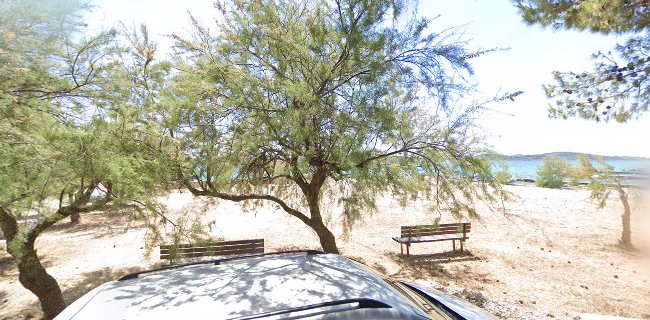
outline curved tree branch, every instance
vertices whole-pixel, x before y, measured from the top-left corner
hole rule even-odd
[[[293,216],[308,224],[310,223],[310,218],[298,210],[292,208],[284,201],[274,196],[261,194],[252,194],[234,195],[228,194],[214,190],[200,190],[194,187],[188,180],[184,180],[183,183],[193,195],[200,196],[209,196],[231,201],[238,202],[249,200],[265,200],[274,202],[279,205],[284,211]]]

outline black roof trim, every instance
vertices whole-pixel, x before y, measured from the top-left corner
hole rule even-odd
[[[325,307],[341,305],[347,304],[358,303],[358,306],[350,308],[349,310],[371,308],[391,308],[391,306],[383,302],[377,300],[365,298],[355,298],[351,299],[348,299],[332,301],[309,305],[286,309],[285,310],[273,311],[254,315],[232,318],[229,320],[247,320],[258,319],[282,315],[290,313],[315,309]],[[332,312],[348,311],[346,309],[342,310],[338,309],[336,310],[332,310]]]
[[[169,266],[165,267],[142,271],[129,274],[122,277],[117,280],[122,281],[126,280],[135,279],[140,275],[150,273],[180,268],[197,265],[211,264],[218,265],[223,262],[238,260],[257,257],[277,255],[297,253],[303,253],[307,255],[324,254],[325,252],[317,250],[295,250],[291,251],[286,251],[274,252],[259,254],[246,255],[217,259],[201,261]]]

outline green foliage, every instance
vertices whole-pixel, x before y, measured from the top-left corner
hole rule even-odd
[[[498,171],[497,173],[496,171],[495,178],[496,182],[502,185],[509,185],[512,179],[512,175],[507,171]]]
[[[571,169],[570,163],[565,159],[554,156],[549,156],[544,159],[543,165],[538,168],[537,173],[537,177],[535,184],[540,187],[547,188],[561,188],[564,184],[565,178],[569,177]]]
[[[480,138],[472,135],[472,123],[481,110],[479,106],[457,107],[456,98],[472,91],[472,84],[464,80],[473,73],[468,60],[477,55],[466,49],[464,42],[452,42],[453,33],[429,33],[429,21],[412,17],[415,1],[313,1],[251,2],[234,0],[217,3],[221,16],[218,27],[209,29],[194,21],[194,33],[186,37],[175,35],[179,54],[176,64],[180,71],[166,103],[170,108],[163,121],[180,146],[179,166],[182,177],[195,194],[215,196],[236,201],[268,199],[308,224],[320,219],[320,202],[324,191],[343,207],[345,218],[350,222],[375,207],[375,198],[388,189],[404,203],[422,196],[435,199],[436,209],[463,215],[477,216],[473,204],[480,199],[494,200],[501,188],[492,179],[491,162],[477,155],[482,154]]]
[[[145,117],[152,108],[158,73],[164,73],[168,66],[154,64],[145,56],[151,46],[143,38],[129,44],[114,30],[91,34],[84,30],[80,16],[86,6],[79,1],[69,0],[45,1],[8,1],[0,3],[0,227],[8,241],[7,250],[18,266],[22,284],[38,296],[46,318],[52,318],[66,306],[57,282],[41,266],[35,251],[36,238],[48,228],[69,216],[98,210],[117,212],[123,208],[136,206],[132,200],[156,194],[164,181],[172,180],[168,164],[153,155],[171,145]],[[37,286],[48,286],[45,293]],[[21,223],[28,218],[30,223]]]
[[[556,83],[544,86],[548,97],[554,99],[554,104],[549,106],[549,115],[554,118],[566,118],[576,116],[597,121],[613,120],[623,122],[637,117],[646,112],[650,103],[650,57],[650,39],[647,34],[650,21],[650,6],[644,1],[595,0],[577,1],[519,0],[515,2],[527,22],[560,29],[568,29],[589,30],[594,32],[623,34],[629,32],[639,32],[622,44],[616,46],[613,52],[598,52],[593,55],[594,67],[592,71],[576,72],[554,72]]]
[[[579,165],[576,170],[580,177],[588,182],[587,188],[591,191],[591,198],[597,201],[599,208],[603,208],[606,204],[609,197],[612,191],[618,192],[620,185],[620,181],[614,173],[614,168],[606,163],[602,157],[598,157],[593,161],[584,155],[580,155],[578,158]]]
[[[0,156],[2,169],[0,175],[0,204],[19,218],[28,210],[41,210],[43,215],[50,217],[58,208],[40,204],[49,199],[69,199],[65,195],[78,196],[90,186],[116,204],[123,204],[127,199],[154,189],[165,173],[164,164],[140,151],[145,147],[160,147],[160,141],[150,141],[142,125],[142,119],[134,118],[127,110],[143,109],[144,97],[136,95],[132,69],[121,65],[138,59],[119,45],[116,32],[109,31],[90,36],[81,30],[78,13],[85,7],[71,0],[51,5],[36,1],[6,1],[0,12],[0,31],[2,44],[0,54],[0,131]],[[149,137],[159,137],[157,132]]]
[[[554,72],[556,84],[544,86],[547,96],[555,100],[555,105],[549,107],[549,116],[556,118],[566,118],[573,116],[600,121],[614,120],[618,122],[623,122],[639,116],[648,110],[650,102],[650,86],[648,85],[650,77],[650,59],[647,55],[650,47],[650,39],[643,37],[632,37],[625,44],[616,46],[617,57],[610,53],[597,52],[594,56],[594,70],[580,73],[570,72]]]
[[[520,11],[525,21],[531,24],[540,24],[544,26],[550,26],[555,29],[568,29],[587,30],[600,33],[623,33],[631,31],[642,31],[647,28],[650,23],[650,18],[648,14],[649,4],[643,1],[599,0],[563,0],[559,1],[553,0],[515,0],[513,1]]]
[[[500,170],[495,173],[495,181],[499,184],[504,185],[509,185],[512,179],[512,175],[509,171],[508,172],[509,168],[506,162],[501,162],[499,166]]]

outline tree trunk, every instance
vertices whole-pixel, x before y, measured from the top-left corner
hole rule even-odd
[[[70,215],[70,222],[73,224],[78,224],[80,221],[80,214],[78,213],[74,213]]]
[[[319,238],[323,251],[328,253],[339,254],[339,250],[336,243],[336,239],[332,232],[326,227],[319,215],[315,220],[312,215],[309,226],[314,230]]]
[[[34,247],[36,237],[24,239],[18,236],[19,231],[17,222],[14,216],[8,211],[0,206],[0,227],[5,235],[7,244],[6,249],[9,254],[13,257],[17,265],[19,272],[19,280],[22,285],[37,296],[41,304],[45,319],[52,319],[62,311],[66,306],[61,290],[57,282],[52,276],[48,274],[38,258],[36,251]]]
[[[624,209],[622,216],[622,226],[621,245],[627,249],[633,249],[631,234],[631,211],[630,206],[628,201],[628,197],[624,190],[619,186],[619,197],[622,202]]]
[[[17,262],[19,273],[19,280],[22,285],[36,295],[40,302],[44,315],[44,319],[52,319],[67,307],[63,297],[62,292],[57,282],[45,269],[38,258],[33,243],[26,243],[19,254],[13,257],[18,257]]]
[[[320,190],[322,183],[321,184],[312,189],[307,192],[307,200],[309,205],[310,215],[311,216],[307,224],[313,229],[319,238],[323,251],[328,253],[339,254],[339,251],[336,243],[336,239],[332,232],[326,227],[323,221],[320,209]]]
[[[80,221],[80,213],[76,212],[70,215],[70,220],[71,224],[78,224]],[[69,194],[68,197],[69,202],[67,203],[72,203],[74,202],[74,198],[73,194]]]

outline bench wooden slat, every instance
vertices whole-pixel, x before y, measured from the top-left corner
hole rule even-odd
[[[393,240],[402,243],[415,243],[430,242],[450,240],[462,240],[470,238],[460,233],[457,234],[449,234],[433,236],[415,237],[394,237]]]
[[[213,256],[235,255],[242,254],[247,254],[264,253],[264,248],[256,248],[252,250],[250,249],[231,250],[227,250],[214,252],[178,252],[174,255],[170,253],[165,253],[160,255],[160,259],[170,259],[173,255],[175,259],[176,258],[198,257]]]
[[[417,237],[436,236],[440,235],[457,234],[463,234],[463,232],[461,231],[456,230],[452,231],[434,232],[423,232],[403,233],[402,232],[401,237],[406,238],[411,237],[415,238]]]
[[[211,244],[210,246],[184,247],[180,247],[176,249],[176,252],[182,253],[201,252],[205,252],[225,250],[229,250],[244,249],[262,247],[263,249],[264,243],[256,243],[250,242],[252,243],[242,243],[233,245],[229,245]],[[173,248],[161,248],[161,253],[167,253],[173,250]]]
[[[173,257],[176,259],[189,258],[193,258],[211,256],[226,256],[230,255],[251,254],[264,253],[264,248],[257,248],[253,250],[248,249],[244,250],[243,249],[237,250],[233,250],[213,252],[196,252],[178,253]],[[171,259],[173,255],[169,254],[161,254],[160,257],[162,259]]]
[[[400,231],[405,232],[426,231],[440,231],[438,232],[447,231],[445,232],[454,231],[462,231],[463,227],[461,226],[457,226],[459,227],[447,227],[443,228],[423,227],[404,228]],[[467,229],[472,229],[470,228],[464,228]]]
[[[264,239],[253,239],[249,240],[240,240],[232,241],[212,242],[192,244],[179,244],[178,247],[179,248],[202,247],[205,246],[222,246],[242,244],[259,243],[263,245],[264,241]],[[159,247],[164,248],[171,248],[175,246],[173,245],[162,245]]]
[[[461,231],[463,230],[463,226],[459,226],[455,227],[446,227],[442,228],[424,227],[414,227],[402,228],[401,230],[402,232],[415,231]],[[471,226],[466,226],[464,229],[467,230],[471,230]]]
[[[172,245],[160,245],[160,259],[167,259],[171,260],[176,259],[201,257],[210,256],[238,255],[245,254],[251,254],[264,253],[264,239],[253,239],[249,240],[242,240],[204,243],[190,244],[180,244],[176,246]]]
[[[429,228],[419,228],[405,229],[401,229],[402,233],[416,233],[420,232],[421,233],[428,232],[449,233],[461,232],[462,234],[463,228],[461,227],[457,228],[447,228],[443,229]],[[466,231],[471,229],[465,229]]]
[[[461,227],[464,225],[471,226],[471,224],[469,223],[455,223],[451,224],[440,224],[436,226],[434,225],[417,225],[405,226],[401,226],[401,228],[414,228],[418,227],[429,228],[442,228],[457,227]]]
[[[434,229],[445,230],[461,228],[464,226],[467,227],[471,227],[471,225],[469,224],[458,224],[452,225],[446,224],[448,225],[441,225],[437,226],[431,225],[423,225],[403,226],[401,228],[402,230],[407,229],[419,229],[417,228],[426,229]]]

